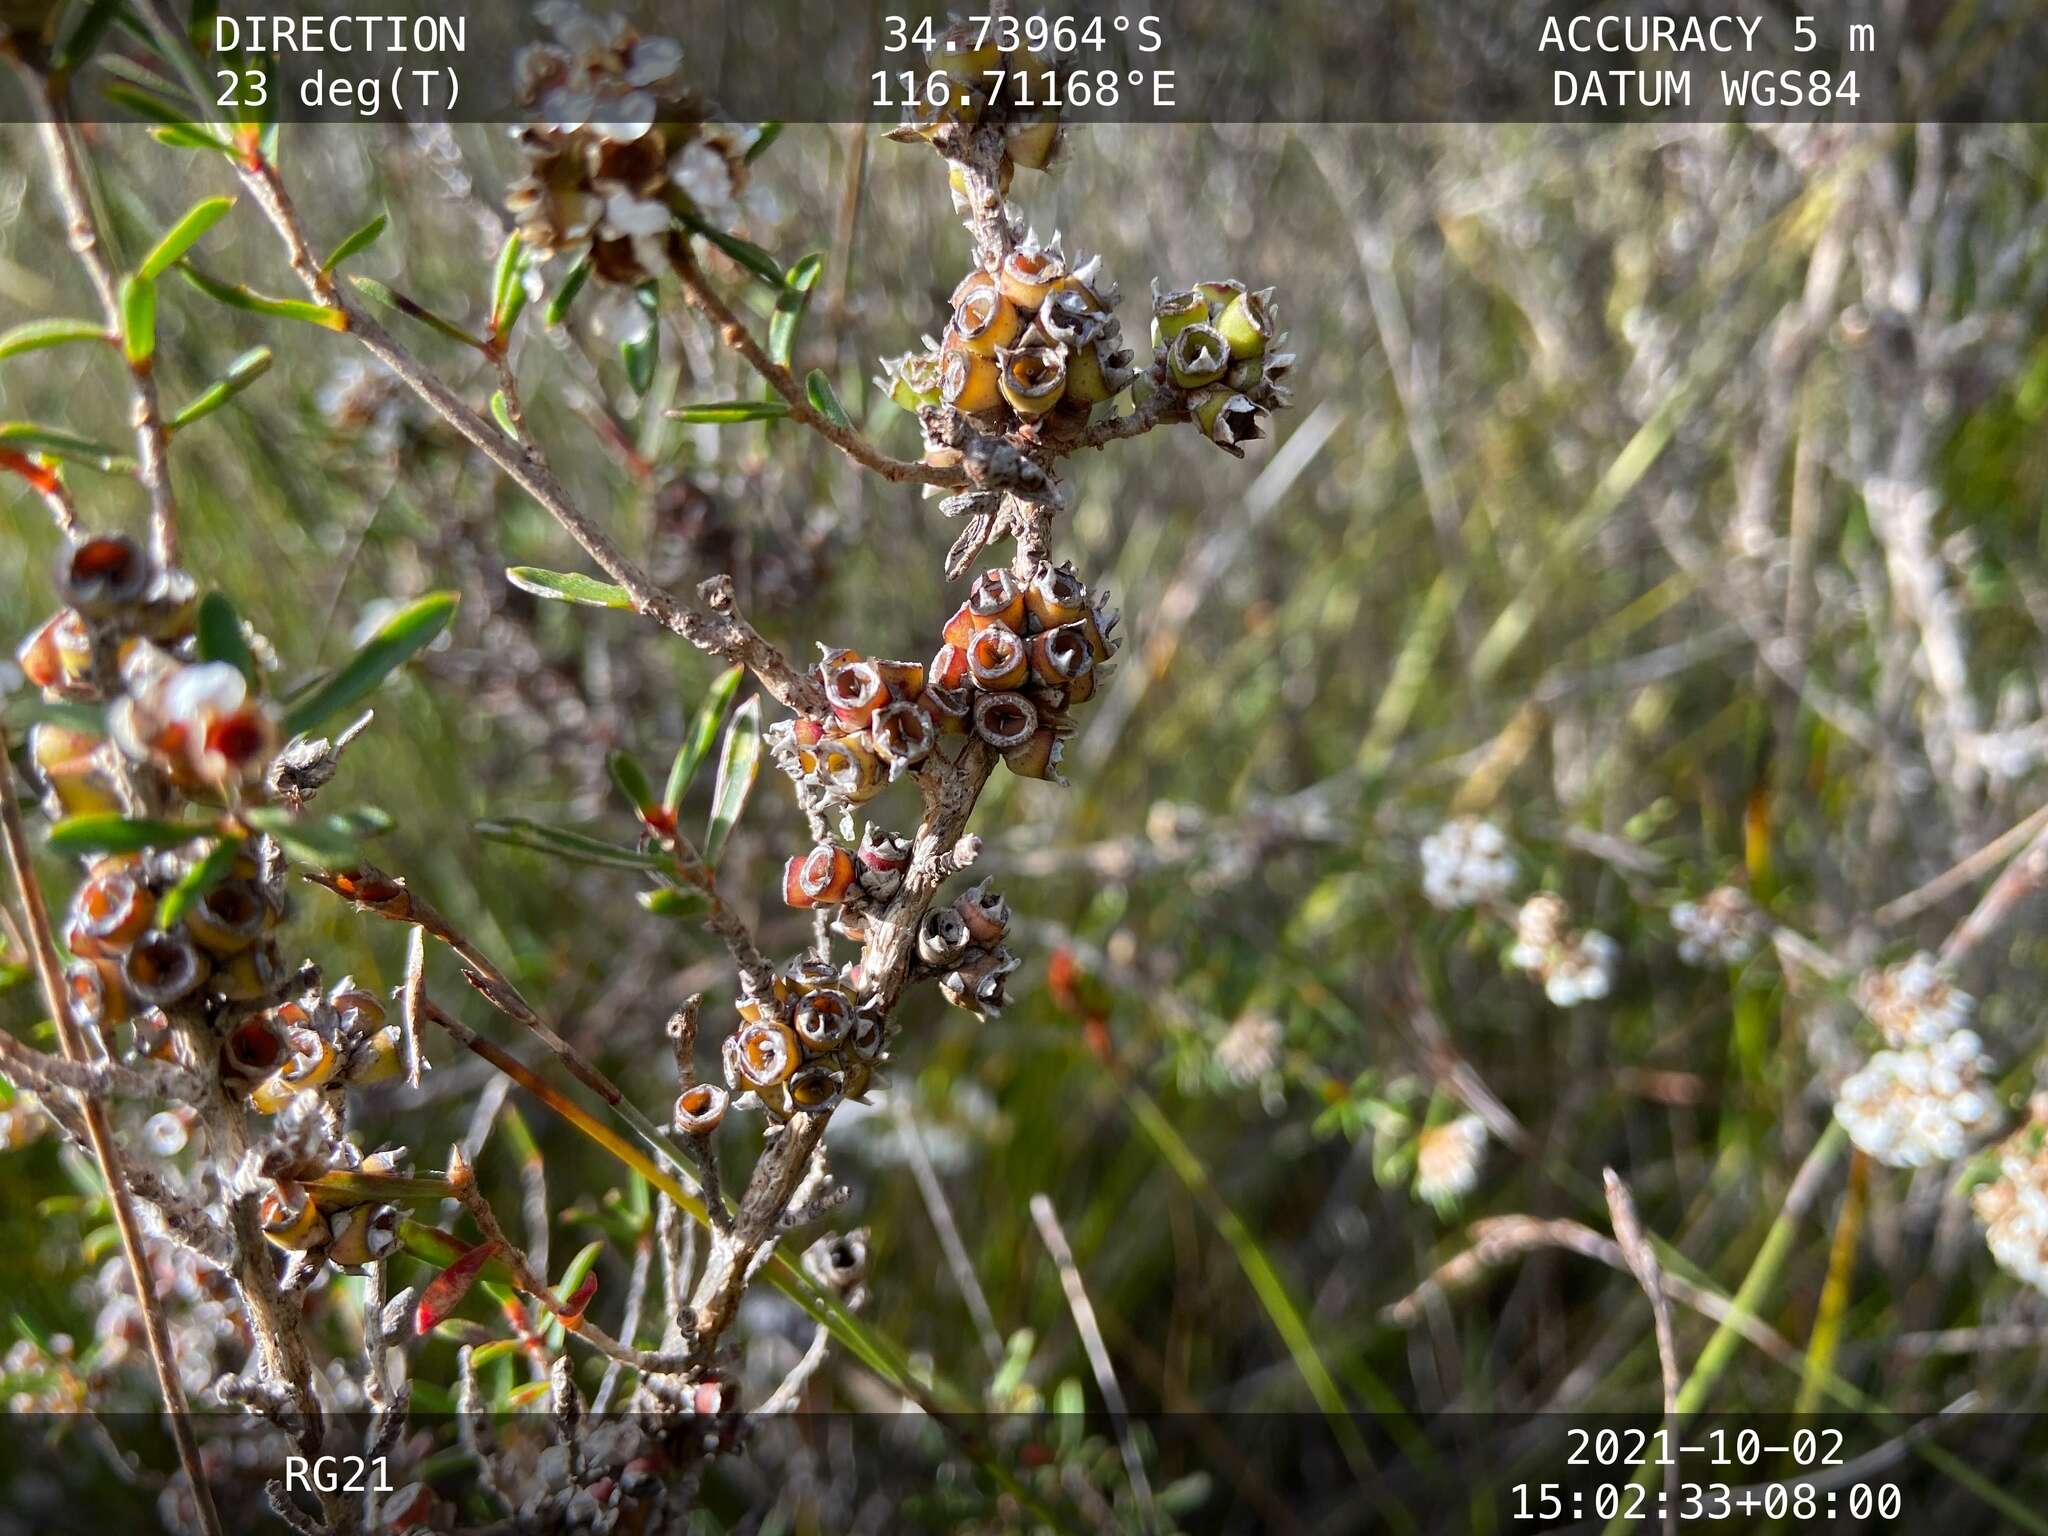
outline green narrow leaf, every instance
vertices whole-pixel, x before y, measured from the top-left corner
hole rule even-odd
[[[154,124],[145,131],[152,139],[164,146],[184,150],[209,151],[235,159],[235,151],[225,140],[188,124]]]
[[[353,273],[349,280],[360,291],[373,300],[424,324],[453,340],[480,350],[485,344],[455,324],[404,294],[373,278]]]
[[[587,1244],[572,1257],[553,1289],[556,1297],[576,1311],[575,1299],[580,1289],[592,1280],[595,1264],[605,1246],[604,1239],[596,1239]],[[558,1317],[550,1320],[547,1337],[555,1347],[560,1347],[562,1324]]]
[[[516,441],[520,440],[520,435],[511,413],[509,403],[503,391],[495,390],[490,397],[489,405],[493,418],[504,433]]]
[[[813,369],[806,377],[806,394],[815,410],[842,429],[851,430],[851,423],[826,375],[820,370]]]
[[[168,929],[176,925],[189,907],[215,885],[227,877],[242,849],[242,840],[235,838],[217,839],[204,858],[192,864],[166,894],[159,904],[155,921],[157,926]]]
[[[517,588],[547,599],[610,609],[631,609],[634,604],[624,587],[579,573],[560,572],[529,566],[514,566],[506,570],[507,579]]]
[[[196,644],[201,660],[226,662],[234,666],[253,684],[258,676],[256,660],[247,642],[241,618],[231,600],[224,594],[217,591],[206,594],[201,600],[196,615]]]
[[[729,714],[745,674],[745,666],[735,665],[719,675],[694,717],[689,731],[672,762],[662,798],[662,805],[672,814],[676,811]]]
[[[444,590],[421,597],[387,619],[365,645],[337,671],[291,707],[283,723],[287,734],[299,734],[355,705],[376,689],[390,673],[440,635],[453,618],[460,594]]]
[[[516,229],[507,239],[496,264],[493,279],[489,331],[495,338],[509,331],[528,300],[523,280],[529,252]]]
[[[176,847],[207,831],[204,827],[165,820],[123,817],[117,813],[97,813],[66,818],[52,827],[47,838],[50,851],[61,856],[81,856],[94,854],[136,852],[147,848]]]
[[[474,829],[486,841],[562,858],[609,867],[636,869],[653,869],[663,867],[668,861],[660,855],[612,843],[580,832],[547,826],[525,818],[502,818],[479,821]]]
[[[110,446],[35,422],[0,422],[0,442],[72,462],[77,462],[110,474],[132,474],[136,466],[134,461]]]
[[[108,100],[164,125],[199,132],[203,131],[185,113],[150,90],[131,82],[116,79],[101,86],[101,92]]]
[[[740,818],[756,780],[761,755],[760,726],[761,706],[757,695],[740,707],[725,734],[703,854],[705,862],[714,864],[730,832]]]
[[[104,324],[79,319],[53,318],[29,322],[0,333],[0,360],[31,351],[79,341],[104,341],[108,339]]]
[[[822,270],[822,255],[812,254],[803,257],[790,268],[770,319],[768,331],[768,351],[772,360],[784,366],[788,365],[793,354],[795,338],[811,292]]]
[[[638,335],[620,342],[620,354],[630,385],[636,394],[645,394],[652,382],[659,355],[658,289],[649,282],[636,289],[636,299],[648,317],[645,329]]]
[[[123,0],[93,0],[57,53],[54,64],[59,73],[71,73],[90,56],[121,10]]]
[[[304,301],[275,298],[258,293],[244,285],[228,283],[209,277],[186,260],[178,264],[179,273],[196,288],[222,304],[249,312],[280,318],[292,319],[340,332],[347,331],[346,315],[339,309]]]
[[[550,299],[544,314],[545,325],[550,329],[559,326],[589,277],[592,269],[592,259],[586,251],[571,267]]]
[[[347,236],[336,246],[323,263],[320,270],[324,274],[329,274],[343,261],[369,247],[381,237],[388,225],[388,213],[379,213]]]
[[[154,354],[156,319],[156,284],[152,278],[136,273],[122,280],[119,297],[124,354],[133,366],[148,363]]]
[[[705,403],[669,409],[665,414],[674,419],[692,424],[728,425],[781,418],[789,414],[790,407],[780,399],[756,401],[738,400]]]
[[[372,807],[321,815],[296,815],[280,805],[247,809],[241,817],[252,829],[270,834],[289,857],[318,868],[334,868],[360,861],[362,841],[390,829],[391,818]]]
[[[776,121],[760,123],[755,141],[749,146],[744,155],[744,163],[751,164],[763,154],[780,137],[786,126],[784,122]]]
[[[268,371],[274,359],[270,348],[259,346],[243,353],[230,364],[226,372],[171,417],[169,424],[172,429],[182,428],[214,412]]]
[[[651,914],[680,919],[698,916],[709,910],[709,898],[703,892],[664,886],[642,891],[637,894],[638,903]]]
[[[225,196],[218,196],[198,202],[162,237],[141,263],[137,275],[152,282],[166,271],[233,208],[236,199]]]
[[[785,275],[771,255],[760,247],[712,226],[693,213],[686,212],[678,215],[678,221],[689,231],[707,240],[770,286],[779,289],[784,285]]]
[[[608,773],[637,816],[657,806],[652,786],[644,770],[630,752],[621,749],[611,752],[607,758]]]

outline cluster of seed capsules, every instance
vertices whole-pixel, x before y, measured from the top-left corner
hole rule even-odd
[[[943,77],[943,90],[927,86],[910,94],[901,123],[888,136],[902,142],[929,141],[954,128],[970,128],[985,119],[993,95],[1003,90],[1006,77],[1010,97],[1028,96],[1047,71],[1056,67],[1053,60],[1023,45],[1005,51],[996,30],[980,18],[974,21],[952,20],[926,53],[928,69]],[[1058,106],[1006,107],[1002,147],[995,166],[999,190],[1007,196],[1018,168],[1045,173],[1055,164],[1065,144]],[[949,180],[954,206],[963,216],[970,211],[967,182],[956,165]]]
[[[815,670],[830,712],[830,720],[802,719],[786,723],[772,738],[781,766],[800,785],[833,804],[858,805],[932,755],[947,736],[973,736],[1000,754],[1007,767],[1019,776],[1062,782],[1058,772],[1064,742],[1074,729],[1068,710],[1092,697],[1117,648],[1118,614],[1107,607],[1107,593],[1092,596],[1069,565],[1044,563],[1026,580],[1000,567],[977,576],[964,603],[944,624],[940,647],[929,664],[866,658],[850,650],[827,650]]]
[[[276,937],[290,910],[283,853],[269,837],[248,837],[204,886],[187,892],[184,884],[215,843],[198,838],[90,857],[66,917],[67,991],[75,1019],[109,1039],[127,1023],[137,1054],[169,1060],[179,1051],[169,1015],[202,1019],[218,1042],[217,1070],[226,1089],[260,1113],[276,1115],[304,1091],[338,1095],[344,1087],[386,1080],[401,1071],[400,1035],[379,1001],[346,979],[322,996],[312,969],[287,966]],[[73,544],[59,564],[55,581],[65,606],[36,629],[16,652],[23,673],[50,701],[102,710],[100,731],[71,720],[38,722],[29,733],[27,758],[51,817],[162,815],[184,801],[230,810],[269,798],[262,781],[280,743],[272,712],[240,667],[201,657],[196,586],[182,569],[161,566],[130,538],[105,534]],[[313,1220],[302,1190],[280,1181],[265,1200],[265,1227],[282,1247],[326,1252],[343,1264],[389,1240],[397,1215],[367,1210],[339,1221]]]
[[[1253,291],[1236,279],[1217,279],[1167,293],[1154,287],[1151,324],[1152,364],[1140,373],[1115,314],[1119,292],[1102,275],[1100,256],[1069,271],[1057,234],[1048,246],[1029,235],[993,269],[972,270],[953,292],[943,337],[885,364],[886,376],[875,382],[907,411],[944,404],[990,432],[1028,426],[1055,434],[1085,424],[1093,409],[1129,388],[1140,406],[1159,390],[1173,390],[1206,438],[1241,458],[1244,444],[1263,438],[1268,414],[1291,403],[1289,378],[1296,358],[1286,348],[1272,289]],[[959,449],[928,441],[926,460],[943,466],[958,456]]]

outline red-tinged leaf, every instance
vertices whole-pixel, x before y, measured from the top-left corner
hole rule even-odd
[[[514,1408],[523,1408],[538,1402],[551,1391],[551,1382],[544,1380],[527,1383],[513,1390],[505,1399],[506,1406]]]
[[[422,1289],[416,1309],[415,1334],[424,1336],[458,1307],[486,1264],[496,1253],[498,1245],[493,1241],[486,1241],[466,1250]]]
[[[579,1322],[598,1289],[598,1275],[594,1270],[587,1274],[572,1294],[564,1300],[561,1318],[566,1326],[573,1326]]]
[[[53,473],[25,455],[0,447],[0,468],[15,474],[28,483],[40,494],[49,494],[59,489],[59,481]]]

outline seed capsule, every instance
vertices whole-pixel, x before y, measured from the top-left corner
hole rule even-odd
[[[128,951],[123,968],[123,981],[129,994],[147,1006],[166,1007],[191,993],[205,980],[210,967],[206,958],[182,932],[174,933],[152,930],[142,934]]]
[[[248,1098],[251,1107],[264,1114],[278,1114],[298,1093],[323,1087],[334,1079],[344,1065],[341,1054],[328,1039],[310,1030],[298,1030],[291,1037],[292,1054],[280,1069],[257,1085]]]
[[[85,616],[104,618],[139,604],[149,586],[152,572],[147,555],[135,541],[122,535],[103,535],[86,540],[69,550],[58,569],[56,584],[63,599]]]
[[[881,1058],[885,1043],[885,1028],[881,1019],[866,1011],[860,1011],[848,1038],[848,1049],[858,1062],[872,1064]]]
[[[795,1032],[807,1051],[817,1055],[834,1049],[850,1032],[854,1018],[852,1006],[843,994],[835,991],[821,990],[804,997],[797,1006],[794,1019]]]
[[[1217,386],[1198,396],[1194,405],[1194,419],[1199,428],[1212,443],[1236,457],[1244,458],[1243,444],[1260,440],[1265,436],[1265,411],[1244,394]]]
[[[395,1206],[361,1206],[338,1212],[328,1218],[331,1234],[326,1253],[327,1260],[341,1268],[359,1270],[390,1255],[398,1247],[400,1215]]]
[[[951,964],[964,952],[970,941],[964,920],[950,907],[936,907],[928,911],[920,926],[917,948],[920,958],[927,964],[937,967]]]
[[[998,276],[1004,295],[1021,310],[1035,313],[1056,283],[1066,275],[1064,260],[1059,251],[1057,235],[1050,246],[1041,246],[1028,235],[1025,243],[1013,249],[1003,260]]]
[[[1058,771],[1063,754],[1064,739],[1060,731],[1053,727],[1043,725],[1024,741],[1003,751],[1005,764],[1011,772],[1021,777],[1049,781],[1063,785],[1067,783]]]
[[[965,606],[969,617],[971,629],[977,631],[993,625],[1014,630],[1021,629],[1027,611],[1025,590],[1014,574],[1006,568],[997,567],[984,571],[971,584]],[[966,644],[947,635],[949,643]]]
[[[1104,330],[1110,319],[1092,296],[1080,288],[1061,286],[1049,293],[1038,313],[1037,324],[1048,339],[1061,348],[1070,350],[1092,343]]]
[[[286,973],[281,954],[273,938],[266,938],[216,962],[209,979],[211,989],[229,1002],[259,1002],[274,996],[285,981]]]
[[[926,684],[926,668],[922,662],[876,658],[871,663],[884,683],[890,700],[896,702],[915,702],[921,694]]]
[[[855,874],[854,858],[845,849],[830,844],[817,846],[809,854],[791,857],[785,865],[783,894],[786,905],[802,909],[841,903],[852,887]]]
[[[900,702],[891,704],[878,711],[869,729],[870,740],[887,767],[892,778],[927,758],[936,742],[938,731],[934,719],[919,703]]]
[[[351,1086],[364,1087],[396,1079],[405,1073],[402,1031],[393,1024],[380,1029],[361,1040],[349,1054],[347,1080]]]
[[[1232,359],[1241,361],[1261,356],[1273,338],[1277,327],[1272,302],[1274,290],[1270,288],[1256,292],[1239,291],[1223,306],[1214,323],[1228,346]]]
[[[141,881],[139,868],[109,868],[97,874],[80,887],[73,900],[71,929],[67,937],[75,954],[108,955],[123,951],[148,928],[156,910],[156,898]]]
[[[956,343],[949,343],[943,357],[941,394],[944,403],[968,415],[979,415],[996,409],[1002,402],[1000,370],[994,357],[979,355]]]
[[[1062,142],[1060,122],[1056,114],[1029,117],[1013,124],[1006,131],[1005,148],[1011,160],[1025,169],[1045,171],[1058,156]]]
[[[965,645],[972,637],[972,627],[970,623],[965,626],[966,639],[958,643],[947,642],[937,652],[927,671],[927,692],[933,688],[957,689],[966,685],[969,680],[969,669]],[[967,605],[963,605],[962,613],[969,612]]]
[[[790,987],[786,978],[777,975],[764,996],[751,978],[743,978],[737,1008],[740,1017],[749,1024],[765,1017],[772,1018],[780,1014],[790,994]]]
[[[913,413],[921,407],[939,404],[941,399],[942,364],[940,355],[935,351],[905,354],[898,358],[884,361],[884,375],[874,381],[877,387],[902,409]]]
[[[941,980],[941,992],[953,1005],[985,1018],[996,1018],[1008,1004],[1007,977],[1021,965],[1021,961],[1000,946],[994,949],[977,951]]]
[[[203,949],[216,956],[230,955],[247,948],[263,933],[271,914],[257,888],[246,880],[227,880],[206,891],[190,906],[184,921],[187,930]]]
[[[990,745],[1002,750],[1022,744],[1038,729],[1039,713],[1029,699],[1016,692],[991,692],[978,695],[973,706],[974,732]]]
[[[795,1069],[799,1058],[797,1039],[791,1029],[777,1020],[763,1019],[747,1025],[737,1034],[738,1073],[748,1086],[757,1090],[769,1088],[786,1081]]]
[[[1087,591],[1070,564],[1053,565],[1049,562],[1040,562],[1024,590],[1024,602],[1029,613],[1041,628],[1050,629],[1075,622],[1087,612]]]
[[[957,345],[980,357],[994,357],[999,349],[1011,347],[1026,327],[1026,316],[1004,294],[994,278],[988,273],[978,271],[965,281],[955,293],[950,333]]]
[[[794,1109],[811,1114],[825,1114],[836,1108],[842,1097],[843,1083],[840,1074],[831,1068],[815,1064],[797,1073],[789,1082],[789,1100]]]
[[[888,691],[876,667],[851,652],[843,651],[832,654],[820,663],[821,680],[828,704],[835,718],[845,727],[856,730],[864,728],[877,709],[887,702]]]
[[[1003,399],[1021,416],[1029,418],[1043,414],[1059,403],[1067,386],[1067,368],[1064,354],[1055,346],[1027,346],[999,348],[996,355],[1000,366],[999,389]]]
[[[73,1017],[81,1027],[109,1029],[122,1022],[129,1016],[131,1009],[118,964],[111,961],[80,958],[65,971],[66,992]]]
[[[351,977],[343,977],[328,994],[328,1005],[335,1016],[337,1031],[345,1035],[359,1035],[372,1033],[382,1025],[386,1016],[383,1004],[372,994],[357,987]]]
[[[922,701],[939,734],[964,734],[969,727],[971,696],[967,688],[944,688],[934,685],[927,688]]]
[[[893,897],[900,889],[911,860],[912,850],[909,840],[889,834],[870,823],[864,831],[862,841],[856,855],[858,867],[857,878],[865,894],[873,901],[885,901]]]
[[[977,688],[992,692],[1014,689],[1024,682],[1030,671],[1030,659],[1025,645],[1013,629],[996,624],[978,631],[967,649],[971,680]]]
[[[222,1063],[224,1075],[242,1083],[254,1083],[271,1074],[285,1058],[287,1047],[285,1036],[272,1011],[246,1018],[230,1032],[222,1046]]]
[[[120,811],[121,803],[117,786],[101,760],[102,736],[45,720],[30,727],[28,738],[29,757],[53,815],[70,816]]]
[[[265,1236],[275,1245],[288,1251],[302,1252],[317,1249],[329,1241],[330,1230],[318,1207],[303,1188],[297,1185],[278,1182],[259,1202],[259,1215]]]
[[[815,955],[807,955],[794,963],[788,974],[789,992],[792,999],[797,999],[821,989],[839,990],[842,985],[840,974],[830,962]]]
[[[1012,915],[1010,905],[999,893],[992,890],[986,879],[961,893],[953,904],[953,909],[960,917],[972,942],[978,945],[989,946],[998,943],[1007,931]]]
[[[1222,376],[1229,363],[1228,345],[1217,328],[1198,321],[1177,332],[1169,346],[1167,354],[1168,373],[1179,388],[1191,390],[1213,383]]]
[[[879,791],[884,781],[883,764],[869,742],[861,735],[826,738],[819,743],[814,753],[816,775],[825,786],[855,804],[861,803]]]
[[[1092,646],[1081,624],[1074,622],[1045,630],[1032,638],[1028,645],[1029,663],[1032,675],[1040,683],[1048,687],[1067,688],[1077,679],[1090,674],[1095,664]]]
[[[1176,336],[1190,325],[1207,322],[1209,315],[1208,299],[1195,290],[1162,291],[1155,280],[1153,285],[1152,322],[1152,338],[1155,348],[1171,343]]]
[[[98,695],[91,682],[93,663],[91,637],[79,612],[66,608],[53,615],[23,641],[15,655],[26,679],[53,698],[88,699]]]
[[[700,1136],[710,1135],[718,1129],[727,1111],[729,1100],[727,1092],[712,1084],[699,1083],[685,1090],[676,1100],[674,1110],[674,1123],[681,1134]]]

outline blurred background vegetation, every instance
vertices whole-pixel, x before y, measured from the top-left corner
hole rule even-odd
[[[1608,1221],[1599,1170],[1623,1172],[1649,1229],[1724,1293],[1741,1281],[1841,1078],[1873,1044],[1841,991],[1764,954],[1733,971],[1680,967],[1668,907],[1726,881],[1854,968],[1940,942],[1981,886],[1884,925],[1873,914],[2031,812],[2043,786],[2048,242],[2039,131],[1216,127],[1086,129],[1053,176],[1020,176],[1016,205],[1071,253],[1103,251],[1141,331],[1147,290],[1225,274],[1277,286],[1301,381],[1277,440],[1239,467],[1183,427],[1077,462],[1058,547],[1120,598],[1129,646],[1069,754],[1070,790],[998,776],[978,815],[989,872],[1020,912],[1021,1000],[994,1023],[915,997],[885,1093],[834,1118],[832,1161],[857,1195],[830,1223],[870,1231],[870,1320],[964,1384],[991,1382],[1018,1329],[1035,1335],[1002,1407],[1093,1379],[1027,1201],[1044,1191],[1060,1214],[1133,1407],[1206,1417],[1317,1408],[1654,1410],[1660,1389],[1648,1308],[1631,1277],[1554,1250],[1519,1258],[1399,1328],[1381,1318],[1493,1215]],[[700,988],[722,1028],[732,985],[714,940],[637,907],[631,873],[566,866],[481,840],[478,819],[519,815],[631,837],[602,765],[614,746],[665,762],[715,667],[633,616],[539,603],[504,582],[506,564],[580,568],[566,536],[334,335],[227,310],[172,284],[158,325],[165,394],[180,401],[259,340],[278,352],[271,374],[177,446],[188,564],[271,637],[286,682],[338,657],[389,605],[441,586],[464,593],[452,637],[386,688],[332,795],[395,815],[377,856],[452,915],[653,1112],[668,1098],[667,1013]],[[819,642],[921,656],[952,605],[938,562],[952,531],[913,490],[873,483],[794,427],[682,428],[661,407],[757,391],[701,326],[667,310],[653,388],[636,397],[616,357],[621,311],[591,287],[562,331],[528,321],[516,355],[533,426],[583,505],[670,584],[731,570],[756,625],[793,653]],[[1716,1407],[1789,1409],[1824,1366],[1894,1409],[2040,1406],[2044,1301],[1992,1267],[1950,1175],[1857,1168],[1809,1209],[1761,1314],[1809,1363],[1742,1349],[1720,1382]],[[793,125],[754,168],[745,232],[784,259],[827,258],[798,350],[887,449],[914,452],[915,430],[866,381],[938,323],[967,253],[936,160],[857,129]],[[356,265],[459,321],[482,321],[512,158],[502,130],[285,129],[282,167],[322,245],[388,208],[392,228]],[[1611,997],[1564,1011],[1504,963],[1505,927],[1422,900],[1416,845],[1454,810],[1490,814],[1512,833],[1523,889],[1554,888],[1622,950]],[[24,1327],[91,1338],[93,1229],[47,1139],[0,1161],[0,1297]],[[25,132],[0,132],[0,323],[92,310]],[[224,170],[123,129],[90,144],[109,231],[131,257],[198,195],[231,189]],[[2035,1085],[2048,945],[2026,909],[1963,975],[2014,1105]],[[1452,1207],[1415,1199],[1388,1112],[1485,1096],[1523,1130]],[[119,442],[126,418],[113,368],[68,348],[0,363],[0,414]],[[423,1096],[380,1089],[355,1124],[436,1167],[493,1091],[439,1040]],[[724,863],[780,954],[809,936],[773,896],[782,858],[808,840],[784,785],[769,778]],[[564,1257],[626,1175],[528,1103]],[[296,948],[381,990],[398,980],[402,934],[305,891]],[[37,502],[8,489],[0,627],[19,635],[48,611],[55,535]],[[1208,1438],[1156,1471],[1267,1522],[1292,1475],[1221,1454]],[[244,206],[206,244],[208,271],[280,295],[293,287],[270,231]],[[747,1376],[772,1385],[809,1339],[793,1309],[755,1300]],[[426,330],[406,338],[480,406],[493,385],[476,359]],[[133,487],[73,470],[90,522],[139,528]],[[934,1227],[933,1189],[950,1207],[987,1312],[979,1322]],[[854,1408],[887,1401],[856,1366],[828,1365],[812,1401]],[[502,1134],[485,1143],[483,1176],[513,1190],[518,1159]],[[601,1297],[623,1295],[628,1257],[616,1241],[600,1260]],[[1710,1325],[1679,1313],[1680,1357],[1696,1355]],[[16,986],[0,1014],[18,1032],[39,1014]]]

